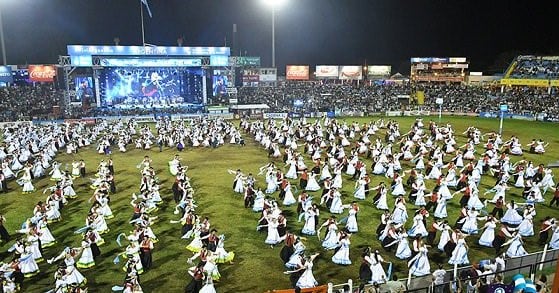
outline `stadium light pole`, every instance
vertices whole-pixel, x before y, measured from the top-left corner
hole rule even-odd
[[[275,57],[275,19],[276,9],[277,9],[287,1],[285,0],[263,0],[263,2],[271,8],[272,16],[272,53],[271,51],[272,57],[272,68],[276,68]]]
[[[2,5],[0,2],[0,44],[2,52],[3,64],[3,65],[7,65],[7,61],[5,44],[4,33],[3,23],[2,14]]]

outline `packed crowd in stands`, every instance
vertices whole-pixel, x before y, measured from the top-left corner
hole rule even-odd
[[[546,88],[517,88],[507,89],[501,94],[501,86],[482,86],[427,84],[418,85],[408,84],[398,84],[357,86],[349,84],[324,84],[320,82],[291,82],[277,88],[242,88],[239,93],[239,103],[244,104],[263,103],[269,105],[272,112],[309,112],[338,110],[342,112],[362,112],[369,113],[400,110],[416,110],[418,106],[407,99],[399,99],[397,95],[407,95],[419,91],[425,91],[425,104],[422,109],[433,111],[438,111],[439,107],[435,102],[437,98],[443,98],[444,102],[442,110],[450,112],[494,112],[499,111],[499,104],[508,103],[510,112],[520,114],[529,114],[546,113],[549,118],[559,118],[559,108],[555,105],[559,104],[559,96],[556,91],[549,94]],[[298,100],[303,101],[302,105],[297,107],[294,102]]]
[[[550,79],[557,79],[559,76],[559,58],[547,57],[519,56],[517,59],[517,63],[510,75],[510,77],[515,78],[527,78]]]
[[[53,106],[57,106],[63,96],[63,92],[55,89],[49,84],[41,84],[36,86],[13,86],[0,88],[0,121],[8,121],[29,120],[33,117],[46,119],[53,113]]]
[[[318,82],[287,82],[275,87],[244,87],[240,89],[237,97],[240,104],[267,104],[270,108],[269,112],[320,112],[337,111],[345,114],[358,113],[368,114],[389,111],[422,109],[436,112],[440,108],[435,102],[437,98],[443,98],[444,102],[441,110],[449,112],[498,112],[501,104],[509,104],[509,113],[536,115],[543,112],[548,120],[559,121],[559,92],[554,88],[549,93],[547,88],[522,87],[506,88],[501,94],[501,87],[493,85],[475,86],[464,85],[430,84],[382,84],[360,85],[348,83],[347,84]],[[204,108],[192,106],[155,109],[148,105],[131,109],[103,108],[94,108],[86,109],[78,107],[69,108],[62,112],[63,117],[53,112],[53,106],[60,105],[64,95],[62,90],[53,89],[52,85],[42,84],[34,86],[14,86],[0,89],[0,120],[5,121],[112,116],[159,115],[202,113]],[[404,97],[422,90],[425,94],[424,105],[420,106]]]

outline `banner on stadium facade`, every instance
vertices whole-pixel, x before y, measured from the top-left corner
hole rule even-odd
[[[53,82],[56,75],[56,68],[52,65],[29,65],[28,67],[29,79],[30,81],[35,82]]]
[[[317,65],[316,67],[315,76],[318,78],[338,78],[338,66],[332,65]]]
[[[389,117],[402,116],[402,111],[387,111],[386,110],[385,115]]]
[[[286,79],[289,80],[309,80],[309,66],[305,65],[287,65],[286,68]]]
[[[340,66],[339,72],[339,76],[338,78],[342,80],[360,80],[364,77],[363,76],[362,66]]]
[[[412,63],[447,63],[449,62],[449,58],[430,57],[414,57],[410,59],[411,64]]]
[[[551,86],[555,87],[559,87],[559,80],[551,80],[550,83]]]
[[[232,65],[239,66],[244,67],[242,66],[253,67],[259,67],[261,63],[260,57],[250,57],[244,56],[242,57],[229,57],[230,61],[228,62]]]
[[[259,73],[259,81],[264,82],[273,82],[277,81],[277,69],[275,68],[260,68]]]
[[[388,66],[378,65],[368,65],[367,68],[367,76],[390,76],[391,74],[391,66],[387,65]]]
[[[545,79],[524,79],[504,78],[506,79],[501,79],[501,84],[504,85],[515,86],[513,85],[522,86],[532,86],[543,87],[547,87],[552,85],[552,81]]]
[[[0,83],[12,83],[13,81],[13,77],[12,73],[11,68],[10,66],[0,66]]]
[[[288,113],[264,113],[263,115],[264,119],[283,119],[288,117]]]
[[[403,114],[405,116],[428,116],[430,115],[430,111],[419,110],[416,110],[412,111],[404,111]]]

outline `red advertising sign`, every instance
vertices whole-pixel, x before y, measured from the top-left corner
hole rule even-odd
[[[286,70],[286,79],[289,80],[309,80],[309,66],[303,65],[287,65]]]
[[[56,75],[56,68],[52,65],[29,65],[28,67],[29,77],[30,81],[37,82],[53,82]]]

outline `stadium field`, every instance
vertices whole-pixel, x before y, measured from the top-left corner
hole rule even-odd
[[[218,267],[222,277],[215,285],[217,292],[262,292],[272,289],[290,288],[289,276],[283,274],[285,269],[279,255],[281,245],[273,248],[263,243],[267,235],[255,230],[260,214],[244,208],[241,196],[234,194],[232,188],[233,176],[226,171],[230,169],[256,174],[259,168],[269,162],[266,151],[247,134],[243,134],[247,146],[228,145],[216,148],[188,148],[179,154],[176,149],[165,148],[161,153],[156,146],[149,150],[136,150],[130,144],[126,153],[119,153],[116,147],[112,145],[117,193],[111,196],[111,208],[116,217],[106,220],[111,231],[103,236],[107,244],[100,247],[102,255],[94,268],[80,270],[88,280],[89,292],[110,292],[113,285],[122,285],[125,274],[122,270],[123,262],[114,265],[113,258],[125,250],[115,242],[118,234],[131,232],[132,226],[128,222],[132,215],[131,194],[139,189],[140,174],[136,166],[146,154],[151,157],[161,184],[161,194],[164,201],[156,215],[160,218],[152,227],[159,240],[153,251],[153,267],[139,278],[145,292],[182,292],[191,279],[187,272],[187,258],[193,254],[185,249],[190,240],[181,239],[180,224],[171,224],[169,220],[177,220],[178,216],[173,214],[174,206],[171,189],[174,179],[168,171],[168,163],[177,152],[180,156],[183,164],[189,166],[188,172],[198,206],[198,214],[209,217],[212,227],[226,236],[225,250],[235,252],[234,264],[223,264]],[[323,250],[317,237],[306,237],[307,253],[321,252],[314,263],[314,274],[320,285],[328,282],[341,283],[350,278],[357,280],[362,249],[368,246],[379,250],[384,258],[394,263],[393,273],[402,278],[408,276],[406,263],[383,251],[374,233],[380,221],[380,213],[369,200],[359,202],[361,209],[358,216],[359,232],[351,238],[350,246],[352,265],[346,266],[335,265],[330,259],[334,252]],[[85,159],[88,179],[78,178],[73,183],[79,198],[70,201],[63,209],[61,222],[50,224],[50,228],[58,243],[44,250],[45,259],[57,256],[66,246],[79,247],[81,237],[73,232],[84,225],[86,215],[91,205],[88,201],[92,194],[89,177],[93,177],[98,164],[105,156],[97,154],[93,144],[73,155],[60,152],[56,159],[66,167],[75,159]],[[513,157],[514,162],[521,159],[532,160],[534,164],[556,162],[559,158],[559,125],[551,123],[505,120],[503,140],[508,140],[514,133],[523,145],[540,138],[549,143],[544,155],[528,154],[527,149],[522,157]],[[7,219],[6,227],[15,239],[15,231],[30,216],[36,202],[45,200],[44,189],[53,184],[47,177],[34,182],[37,192],[22,195],[21,188],[13,181],[9,182],[10,193],[0,195],[0,211]],[[443,123],[452,123],[460,147],[467,141],[462,133],[469,126],[475,126],[484,133],[498,130],[499,123],[497,119],[454,117],[443,117]],[[44,292],[54,288],[54,274],[56,266],[43,262],[39,264],[42,273],[25,280],[23,292]],[[471,262],[495,257],[494,250],[477,245],[478,236],[471,236],[466,239],[470,247],[469,256]],[[552,194],[548,191],[545,205],[538,205],[534,228],[537,235],[540,220],[547,215],[559,217],[559,210],[546,206]],[[298,234],[304,223],[297,223],[296,206],[282,208],[288,217],[288,228]],[[346,205],[353,200],[354,182],[344,176],[343,201]],[[414,121],[415,117],[383,117],[399,121],[402,134],[407,132]],[[453,224],[460,210],[458,204],[459,197],[455,197],[449,205],[449,222]],[[429,252],[432,272],[438,262],[444,262],[446,268],[450,268],[445,257],[439,253]],[[542,249],[537,243],[537,236],[525,238],[527,252],[534,252]],[[0,261],[8,262],[11,255],[7,251],[13,241],[0,244]],[[507,199],[523,202],[520,189],[512,187],[507,193]],[[494,179],[484,175],[480,189],[480,196],[494,184]],[[338,118],[338,120],[363,123],[376,120],[382,117]],[[371,188],[381,181],[389,182],[385,177],[372,176]],[[330,214],[327,209],[321,208],[320,222],[324,221]],[[265,187],[264,177],[257,176],[256,186]],[[365,159],[369,173],[373,164],[370,159]],[[425,125],[431,119],[437,122],[437,117],[424,117]],[[434,186],[433,180],[427,180],[428,190]],[[403,169],[410,169],[409,163],[402,161]],[[314,193],[315,202],[319,201],[320,191]],[[307,166],[313,165],[308,155],[306,161]],[[385,129],[376,134],[383,139]],[[391,208],[394,202],[389,195],[388,203]],[[408,203],[408,214],[415,209]],[[284,166],[279,158],[275,165]],[[406,229],[412,224],[409,218]]]

